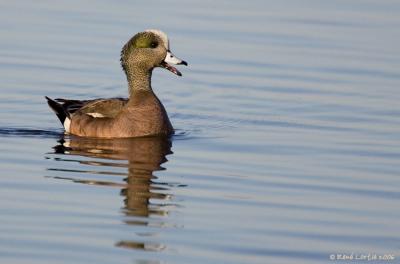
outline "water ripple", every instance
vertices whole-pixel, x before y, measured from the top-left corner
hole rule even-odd
[[[47,129],[49,130],[41,129],[28,128],[10,127],[0,127],[0,136],[9,137],[29,137],[50,138],[59,138],[64,134],[63,130],[55,130]]]

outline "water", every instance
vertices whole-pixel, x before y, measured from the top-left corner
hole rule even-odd
[[[400,191],[400,96],[398,92],[400,81],[400,3],[396,1],[203,1],[199,2],[173,1],[111,2],[113,1],[36,1],[0,2],[0,70],[1,84],[0,105],[0,263],[26,263],[291,263],[399,263],[400,253]],[[64,136],[58,120],[48,108],[43,96],[83,99],[87,98],[127,96],[126,82],[119,65],[119,54],[122,46],[133,34],[148,28],[160,28],[169,34],[172,50],[177,56],[188,61],[190,67],[180,67],[184,77],[180,78],[160,68],[153,75],[153,87],[164,104],[177,131],[172,139],[95,140]],[[354,258],[370,254],[393,256],[394,260],[365,260],[333,261],[329,258],[352,253]]]

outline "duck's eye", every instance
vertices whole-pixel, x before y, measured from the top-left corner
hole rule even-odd
[[[158,43],[156,42],[152,42],[150,45],[151,48],[156,48],[158,45]]]

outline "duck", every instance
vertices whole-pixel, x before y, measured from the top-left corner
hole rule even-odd
[[[157,67],[164,68],[178,76],[182,76],[181,72],[172,65],[189,65],[186,61],[178,58],[170,51],[168,35],[157,29],[149,29],[135,35],[122,47],[120,62],[127,79],[129,94],[129,98],[103,98],[87,100],[73,100],[60,98],[52,99],[46,96],[45,97],[49,106],[54,112],[64,127],[65,133],[82,137],[105,138],[127,138],[163,135],[168,136],[172,135],[174,131],[165,108],[152,89],[151,80],[153,69]]]

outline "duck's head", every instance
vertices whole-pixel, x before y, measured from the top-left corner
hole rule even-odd
[[[182,73],[170,64],[179,65],[181,64],[188,65],[185,61],[180,59],[173,55],[169,48],[169,41],[167,36],[163,31],[153,29],[138,33],[129,40],[124,46],[121,52],[121,63],[122,67],[127,74],[133,70],[139,70],[150,71],[156,67],[162,67],[181,77]]]

